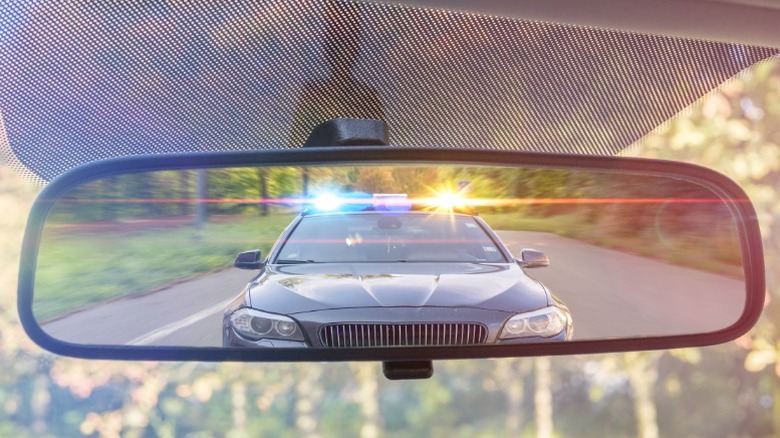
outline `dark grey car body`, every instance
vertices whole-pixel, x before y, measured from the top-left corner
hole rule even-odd
[[[538,281],[525,273],[506,248],[484,222],[475,217],[506,260],[499,262],[382,262],[308,263],[292,264],[267,262],[246,289],[225,311],[223,322],[223,345],[228,346],[251,347],[371,347],[457,345],[470,344],[521,343],[571,339],[572,321],[567,308]],[[303,332],[304,342],[272,339],[252,340],[244,338],[231,328],[230,315],[242,306],[292,318]],[[567,327],[556,336],[499,340],[499,335],[507,319],[519,313],[556,305],[567,314]],[[267,260],[277,260],[279,246],[295,228],[295,221],[280,238]]]

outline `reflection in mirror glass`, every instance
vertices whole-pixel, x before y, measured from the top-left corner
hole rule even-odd
[[[82,185],[54,203],[44,230],[38,257],[33,310],[44,331],[56,339],[79,344],[259,348],[345,348],[511,344],[692,334],[724,329],[739,320],[746,297],[739,240],[730,207],[706,188],[690,182],[663,177],[585,171],[478,166],[405,166],[238,168],[150,172],[113,176]]]

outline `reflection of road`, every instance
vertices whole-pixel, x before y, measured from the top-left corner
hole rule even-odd
[[[570,308],[574,322],[576,339],[701,333],[724,328],[736,321],[742,312],[745,298],[743,281],[699,271],[599,247],[547,233],[504,231],[498,233],[517,258],[522,247],[530,247],[543,251],[550,259],[550,267],[526,270],[528,273],[541,281]]]
[[[242,291],[250,279],[256,275],[258,271],[247,271],[230,268],[220,272],[177,284],[167,289],[154,293],[121,299],[92,307],[44,325],[44,330],[55,338],[76,343],[88,344],[178,345],[193,346],[222,346],[221,329],[223,311],[228,303]]]
[[[532,247],[546,253],[551,260],[551,267],[527,270],[529,274],[539,279],[569,306],[575,322],[575,339],[690,333],[722,328],[736,320],[742,311],[744,285],[741,281],[597,247],[574,240],[545,233],[504,231],[498,233],[515,255],[519,256],[521,247]],[[203,346],[221,346],[221,315],[228,302],[237,295],[256,272],[230,269],[182,283],[156,293],[114,301],[85,310],[45,325],[44,329],[54,337],[77,343]]]

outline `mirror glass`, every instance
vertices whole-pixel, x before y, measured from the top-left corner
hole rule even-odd
[[[424,165],[367,165],[347,167],[256,167],[160,171],[119,175],[84,183],[53,203],[45,225],[37,261],[33,313],[45,332],[57,339],[78,344],[250,348],[346,348],[499,344],[627,338],[702,333],[723,329],[735,323],[743,312],[746,296],[739,239],[730,206],[707,188],[684,180],[646,175],[512,167]]]

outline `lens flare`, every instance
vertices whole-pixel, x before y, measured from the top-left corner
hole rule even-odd
[[[332,211],[338,209],[341,204],[338,197],[331,194],[320,194],[315,200],[314,205],[317,210],[324,211]]]

